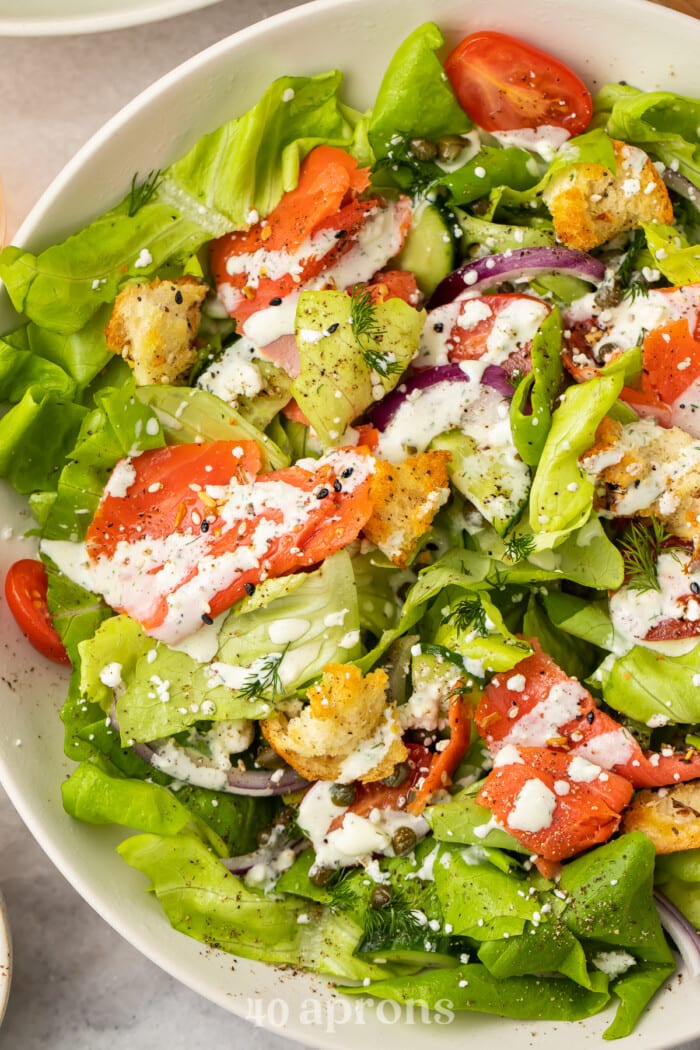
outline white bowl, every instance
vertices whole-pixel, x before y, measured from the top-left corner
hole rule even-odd
[[[0,1025],[2,1022],[9,997],[11,982],[11,938],[8,918],[3,898],[0,894]]]
[[[68,234],[115,203],[127,189],[133,172],[159,168],[184,152],[199,136],[249,107],[276,75],[314,73],[333,67],[346,71],[345,97],[360,108],[370,105],[389,56],[409,31],[428,18],[438,21],[450,44],[472,29],[489,27],[522,36],[570,63],[593,87],[618,78],[649,89],[665,87],[692,95],[697,88],[697,56],[700,51],[700,23],[641,0],[433,0],[402,0],[402,4],[380,5],[374,0],[321,0],[247,29],[215,45],[156,83],[105,126],[60,174],[19,231],[16,241],[34,251]],[[277,970],[210,950],[171,929],[156,900],[145,892],[145,879],[119,859],[113,850],[121,836],[117,829],[90,827],[70,819],[61,809],[59,785],[72,766],[62,753],[62,729],[56,713],[65,692],[68,677],[35,654],[21,638],[4,604],[0,604],[3,673],[0,682],[0,775],[7,792],[42,847],[86,900],[131,943],[184,983],[225,1008],[309,1045],[354,1049],[381,1042],[387,1049],[424,1050],[427,1031],[418,1019],[398,1021],[393,1010],[364,1009],[333,994],[322,979]],[[431,1024],[427,1033],[435,1050],[461,1047],[466,1039],[475,1039],[483,1050],[504,1046],[558,1050],[563,1040],[574,1050],[595,1044],[611,1018],[609,1011],[582,1024],[517,1023],[475,1014],[459,1015],[452,1024]],[[659,996],[633,1036],[635,1050],[659,1050],[677,1045],[700,1034],[700,1022],[691,983],[674,978]],[[6,489],[0,491],[1,530],[12,516],[18,533],[29,522],[22,503]],[[26,540],[2,544],[0,572],[16,559]],[[6,299],[0,301],[0,332],[10,326],[13,314]],[[315,1015],[307,1002],[313,995],[321,1006]]]
[[[49,36],[101,32],[129,27],[172,17],[219,2],[219,0],[0,0],[0,36]]]

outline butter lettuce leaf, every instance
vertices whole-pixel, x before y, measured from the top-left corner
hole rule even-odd
[[[248,226],[252,210],[263,218],[276,206],[283,194],[297,186],[300,161],[314,146],[323,143],[342,147],[355,155],[361,164],[371,163],[372,157],[366,140],[366,123],[359,113],[340,103],[339,95],[342,73],[332,71],[313,77],[283,76],[274,81],[256,104],[244,114],[201,138],[187,154],[167,168],[157,194],[204,227],[208,238]]]
[[[43,328],[64,335],[76,334],[100,311],[104,304],[113,302],[120,288],[130,280],[150,280],[165,263],[184,262],[208,237],[202,226],[175,212],[172,206],[159,202],[146,203],[134,216],[128,213],[128,200],[59,244],[51,246],[37,255],[10,245],[0,253],[0,277],[5,284],[15,309]]]
[[[623,376],[617,371],[568,388],[552,416],[551,428],[544,446],[532,486],[530,498],[530,521],[533,532],[544,535],[541,541],[552,547],[556,541],[586,523],[592,511],[594,484],[579,467],[578,459],[594,442],[597,426],[615,402],[623,385]]]
[[[376,401],[375,390],[383,395],[393,389],[415,354],[426,315],[424,310],[417,310],[397,297],[372,306],[373,334],[362,335],[362,346],[353,326],[353,297],[343,291],[327,290],[302,292],[297,306],[295,332],[300,358],[300,373],[291,385],[291,392],[325,447],[337,445],[347,427]],[[363,347],[368,347],[379,363],[374,369]]]
[[[595,98],[596,120],[604,125],[611,136],[639,146],[652,156],[678,171],[697,185],[700,185],[700,100],[665,91],[645,92],[626,84],[606,84]]]
[[[131,837],[119,845],[118,851],[125,861],[149,878],[153,889],[174,928],[209,945],[245,958],[257,959],[277,965],[293,965],[340,979],[361,980],[382,977],[391,971],[362,960],[353,955],[361,934],[361,928],[346,915],[291,896],[276,900],[248,887],[225,868],[198,838],[186,833],[173,836],[143,835]]]
[[[428,22],[415,29],[400,45],[387,67],[373,107],[368,132],[376,157],[380,158],[391,154],[393,136],[408,137],[420,137],[433,141],[448,133],[459,134],[472,127],[472,122],[459,104],[445,75],[443,65],[436,53],[444,44],[444,39],[436,24]]]

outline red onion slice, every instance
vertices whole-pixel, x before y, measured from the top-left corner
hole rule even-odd
[[[371,422],[380,432],[384,432],[403,403],[415,392],[425,390],[443,382],[458,383],[472,382],[471,378],[457,362],[423,369],[406,379],[395,389],[374,406],[370,413]],[[491,388],[510,401],[513,394],[513,387],[509,380],[505,369],[497,365],[490,365],[485,368],[480,383]]]
[[[216,789],[227,793],[260,797],[276,796],[291,793],[309,786],[308,782],[289,766],[284,766],[274,770],[241,770],[232,766],[225,773],[225,783]],[[148,743],[135,743],[130,745],[135,754],[152,767],[180,782],[208,789],[211,785],[205,773],[211,772],[213,767],[204,765],[200,767],[191,759],[188,764],[189,774],[183,777],[182,768],[164,755],[161,743],[156,741]],[[110,722],[116,733],[120,732],[116,716],[115,704],[110,712]],[[198,777],[197,772],[201,769],[202,776]]]
[[[447,364],[424,369],[405,379],[392,391],[379,402],[374,405],[370,413],[371,422],[377,429],[383,432],[389,424],[399,408],[412,393],[427,389],[441,382],[470,382],[469,376],[462,370],[459,364]]]
[[[307,845],[307,839],[300,838],[280,845],[276,852],[264,847],[248,854],[222,859],[223,865],[231,872],[235,874],[244,874],[257,864],[269,864],[274,857],[286,849],[291,849],[296,857]]]
[[[481,381],[482,385],[487,386],[493,389],[505,399],[511,401],[514,391],[514,386],[510,379],[507,371],[499,365],[491,364],[486,367],[482,376]]]
[[[577,277],[597,285],[602,281],[605,275],[605,265],[590,255],[580,251],[554,246],[541,246],[513,250],[468,261],[444,278],[436,288],[427,305],[429,311],[452,301],[463,292],[477,292],[515,279],[527,279],[545,273],[560,273]]]
[[[690,179],[678,172],[666,166],[661,175],[666,186],[688,201],[693,204],[696,210],[700,211],[700,189]]]
[[[661,923],[674,942],[684,962],[688,977],[695,978],[700,976],[700,936],[690,922],[674,904],[662,893],[656,890],[654,896]]]

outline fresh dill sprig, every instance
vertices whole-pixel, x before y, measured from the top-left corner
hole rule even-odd
[[[665,528],[664,524],[654,517],[650,517],[647,524],[636,520],[625,530],[619,548],[623,558],[626,585],[641,593],[661,590],[657,574],[657,561],[662,551],[675,553],[683,549],[680,545],[669,542],[672,538]]]
[[[633,303],[639,297],[648,297],[650,289],[643,277],[639,277],[634,279],[627,287],[623,294],[623,299]]]
[[[360,947],[362,951],[376,950],[386,945],[409,944],[417,939],[424,940],[426,935],[423,919],[416,912],[418,906],[412,903],[394,886],[390,902],[383,906],[376,908],[368,905],[363,918],[364,935]]]
[[[486,637],[488,632],[486,613],[479,598],[475,596],[460,601],[451,611],[447,617],[447,622],[452,622],[458,630],[466,632],[472,630],[482,637]]]
[[[332,879],[327,888],[330,895],[329,906],[334,909],[343,911],[351,909],[356,902],[357,896],[353,888],[352,875],[355,873],[353,869],[345,868],[340,870]]]
[[[250,669],[251,673],[244,679],[238,691],[241,698],[248,701],[253,702],[262,700],[273,701],[282,694],[283,689],[279,669],[290,643],[288,643],[281,652],[269,654],[257,661]]]
[[[377,348],[376,342],[386,332],[377,319],[376,308],[371,292],[365,285],[355,284],[351,290],[350,321],[355,337],[367,365],[379,375],[385,377],[403,371],[402,365]]]
[[[633,233],[630,240],[629,246],[621,258],[615,275],[620,287],[624,289],[628,288],[632,279],[638,254],[645,245],[646,241],[644,231],[640,229],[636,229]]]
[[[527,558],[535,550],[535,541],[534,536],[526,534],[512,537],[507,543],[505,547],[504,554],[505,559],[511,562],[516,562]]]
[[[149,202],[154,195],[162,180],[162,174],[161,169],[151,171],[141,183],[137,185],[138,171],[132,176],[129,200],[128,213],[129,217],[135,216],[139,210]]]

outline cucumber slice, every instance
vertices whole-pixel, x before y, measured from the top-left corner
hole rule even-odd
[[[426,203],[415,208],[413,223],[409,231],[403,248],[392,264],[398,268],[413,271],[420,290],[426,295],[430,295],[442,279],[450,273],[457,265],[456,241],[453,231],[457,222],[450,217],[449,213],[441,211],[436,205]]]

